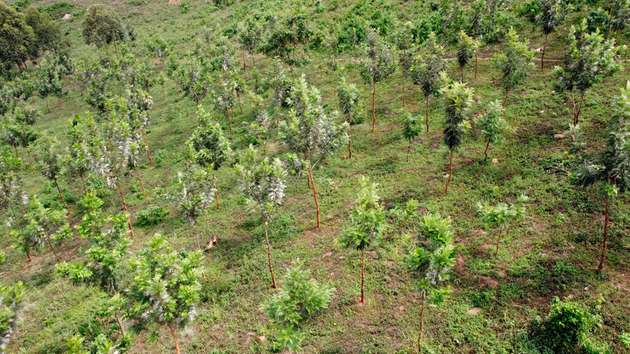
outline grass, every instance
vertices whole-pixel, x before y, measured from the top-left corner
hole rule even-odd
[[[457,153],[450,194],[443,196],[447,151],[442,142],[442,109],[440,98],[432,99],[430,132],[417,138],[408,162],[405,142],[401,135],[400,74],[378,85],[377,133],[371,134],[369,120],[352,128],[354,159],[347,160],[343,149],[315,172],[322,209],[322,230],[314,230],[314,210],[305,177],[291,177],[287,191],[288,201],[272,234],[275,267],[280,279],[289,265],[301,260],[318,280],[337,288],[330,308],[304,325],[304,353],[411,353],[415,347],[418,320],[415,282],[405,269],[404,258],[413,237],[393,227],[379,247],[368,252],[367,305],[358,307],[358,254],[341,248],[335,241],[344,226],[355,196],[359,176],[366,175],[380,185],[380,193],[388,209],[415,197],[423,210],[435,210],[452,218],[460,257],[450,299],[441,307],[430,307],[427,314],[426,336],[439,353],[533,353],[526,339],[527,326],[534,316],[546,314],[553,296],[574,298],[589,304],[602,297],[603,327],[595,334],[621,353],[624,349],[618,338],[630,322],[627,294],[628,247],[630,199],[622,196],[613,209],[613,235],[606,275],[600,277],[594,272],[601,231],[599,198],[594,190],[578,190],[569,184],[566,167],[569,142],[553,136],[567,129],[571,116],[552,91],[552,71],[535,68],[526,82],[512,94],[505,115],[512,128],[504,143],[490,148],[491,163],[481,164],[484,145],[480,138],[469,137]],[[129,203],[135,212],[158,204],[171,212],[161,224],[137,228],[131,251],[136,252],[156,231],[166,235],[180,249],[199,249],[213,236],[219,237],[219,245],[206,254],[203,299],[198,318],[183,334],[183,349],[189,353],[236,353],[265,351],[261,340],[266,320],[260,304],[272,294],[258,219],[249,214],[238,192],[235,175],[228,167],[218,172],[223,201],[220,209],[211,209],[193,226],[182,221],[171,206],[163,203],[156,192],[175,178],[175,171],[183,168],[184,143],[196,125],[195,105],[181,95],[172,81],[154,89],[150,143],[161,162],[142,171],[149,197],[130,192]],[[7,262],[0,267],[4,281],[23,280],[30,289],[19,317],[17,331],[6,352],[45,353],[62,352],[65,341],[87,320],[100,294],[96,288],[73,285],[55,275],[52,255],[42,252],[29,265],[7,239],[0,239],[0,245],[6,249]],[[205,27],[227,28],[247,7],[242,2],[223,9],[213,8],[204,1],[187,1],[191,9],[184,15],[177,6],[167,6],[165,1],[116,1],[111,6],[135,26],[141,43],[155,33],[177,43],[177,50],[185,51]],[[359,78],[351,53],[337,58],[338,69],[333,72],[326,54],[314,53],[307,65],[294,69],[293,75],[303,74],[320,90],[326,105],[336,107],[336,86],[341,72],[361,89],[367,112],[369,88]],[[525,219],[507,230],[498,257],[491,251],[495,235],[483,232],[475,207],[477,202],[514,200],[521,192],[530,196]],[[589,147],[602,146],[612,98],[628,77],[628,71],[621,71],[589,91],[582,123]],[[69,78],[67,96],[47,99],[50,109],[35,128],[62,137],[73,115],[88,110],[77,84]],[[503,96],[494,83],[498,75],[490,60],[480,60],[479,78],[472,81],[472,70],[466,75],[481,103]],[[135,336],[132,353],[171,351],[173,347],[165,328],[151,327]],[[77,57],[95,55],[80,39],[81,11],[97,1],[75,0],[74,19],[63,25]],[[407,83],[405,110],[424,114],[418,88]],[[64,244],[61,257],[68,261],[81,256],[86,242],[79,240]],[[561,57],[566,29],[551,38],[547,58]],[[246,102],[244,112],[234,118],[244,124],[228,136],[242,143],[250,108]],[[31,193],[40,190],[43,180],[31,166],[27,185]],[[317,16],[342,17],[351,1],[338,1],[335,11]],[[271,71],[272,61],[259,55],[257,68],[263,73]],[[543,42],[541,34],[529,31],[532,48]],[[450,62],[450,75],[459,77],[455,62]],[[79,197],[75,184],[67,187],[75,200]],[[31,103],[43,110],[46,105],[36,97]],[[406,4],[393,5],[402,17]],[[114,212],[118,200],[110,199],[109,210]],[[36,1],[36,5],[51,5],[54,1]],[[127,190],[135,182],[127,180]]]

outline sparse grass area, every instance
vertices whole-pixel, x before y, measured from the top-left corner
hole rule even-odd
[[[619,338],[630,322],[628,270],[629,265],[630,199],[627,194],[615,201],[607,270],[601,277],[595,271],[601,231],[601,203],[596,191],[577,189],[569,183],[567,166],[569,141],[553,136],[567,130],[571,114],[553,91],[552,60],[562,57],[567,29],[563,27],[550,37],[548,68],[532,70],[529,79],[510,96],[505,116],[512,129],[501,144],[490,149],[491,162],[483,163],[484,141],[469,134],[455,157],[454,176],[449,195],[443,195],[448,151],[442,142],[443,109],[441,99],[432,99],[429,133],[420,133],[407,162],[407,143],[402,137],[400,120],[402,109],[423,114],[420,90],[397,73],[377,87],[377,132],[370,133],[369,119],[351,128],[354,151],[352,160],[346,159],[343,148],[315,172],[322,212],[322,229],[315,230],[311,195],[305,177],[290,177],[287,190],[287,200],[271,229],[275,265],[280,279],[288,267],[300,259],[317,280],[336,288],[330,308],[303,325],[305,353],[411,353],[415,350],[418,322],[418,299],[414,281],[406,270],[405,259],[412,243],[410,235],[392,226],[376,251],[368,251],[367,305],[357,306],[359,263],[356,253],[342,248],[336,240],[347,221],[360,176],[368,176],[379,185],[385,208],[390,209],[413,198],[420,202],[421,211],[434,210],[451,217],[455,229],[458,259],[451,296],[444,305],[427,309],[426,337],[438,353],[537,353],[527,339],[528,326],[534,317],[547,314],[552,297],[570,297],[590,306],[602,300],[598,311],[603,317],[603,326],[596,331],[596,338],[609,344],[614,353],[626,352]],[[196,320],[182,333],[184,353],[228,353],[265,352],[260,342],[266,320],[260,304],[271,295],[260,219],[249,213],[237,187],[237,177],[230,167],[218,171],[222,201],[220,209],[211,208],[192,226],[178,217],[174,207],[160,199],[159,189],[169,185],[184,166],[185,143],[196,124],[196,106],[178,90],[174,82],[167,80],[164,86],[153,87],[154,105],[149,139],[158,163],[142,170],[147,197],[142,195],[134,178],[124,181],[130,207],[136,213],[158,205],[169,212],[163,221],[136,227],[131,252],[137,252],[155,232],[165,234],[177,249],[201,250],[214,235],[219,243],[204,256],[203,300]],[[2,281],[23,281],[29,290],[7,353],[62,353],[66,340],[87,322],[97,300],[104,295],[95,288],[73,284],[55,275],[52,254],[39,253],[29,265],[7,236],[1,236],[0,245],[8,259],[0,267]],[[218,9],[206,1],[185,1],[191,8],[186,13],[164,1],[125,1],[112,1],[110,5],[136,28],[138,48],[155,33],[176,44],[176,51],[186,51],[206,26],[224,32],[247,11],[247,1]],[[309,82],[320,89],[325,105],[337,109],[336,87],[342,74],[360,87],[366,112],[369,106],[369,87],[359,79],[355,51],[336,57],[337,69],[333,70],[328,54],[313,52],[307,65],[292,69],[292,76],[304,74]],[[589,149],[605,145],[606,126],[610,118],[611,100],[629,77],[626,68],[592,89],[587,96],[582,125]],[[32,99],[31,103],[46,113],[34,128],[64,138],[73,116],[89,110],[78,82],[68,77],[68,94],[62,98]],[[507,229],[498,257],[494,257],[494,235],[484,232],[476,211],[477,202],[513,201],[522,193],[529,195],[525,219]],[[34,1],[35,5],[68,11],[75,17],[62,25],[77,57],[94,56],[94,49],[82,43],[80,25],[85,8],[98,1],[81,0],[55,6],[56,1]],[[477,81],[467,72],[468,82],[480,103],[502,98],[502,91],[495,85],[498,73],[488,58],[501,46],[484,47]],[[159,353],[173,350],[166,328],[150,327],[134,336],[131,353]],[[234,129],[227,134],[239,150],[246,147],[252,102],[244,101],[243,111],[235,110]],[[330,1],[323,13],[315,14],[330,23],[342,17],[353,0]],[[27,156],[27,190],[34,193],[48,188]],[[73,240],[63,244],[60,257],[68,261],[82,256],[86,241]],[[528,24],[519,24],[533,49],[541,45],[543,37]],[[412,2],[391,2],[401,18],[411,17]],[[272,60],[257,54],[257,68],[262,74],[272,71]],[[74,204],[80,197],[77,184],[67,186],[68,200]],[[449,62],[449,75],[459,77],[455,60]],[[106,205],[110,212],[116,211],[117,199],[113,195]],[[406,107],[401,107],[401,86],[404,79]],[[3,224],[0,234],[8,236]],[[49,198],[56,198],[51,188]]]

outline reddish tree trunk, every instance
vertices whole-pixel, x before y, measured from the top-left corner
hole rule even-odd
[[[475,55],[475,64],[474,75],[474,79],[477,80],[478,74],[478,54],[476,50]]]
[[[598,265],[597,270],[598,273],[602,273],[606,259],[607,251],[609,223],[610,222],[609,213],[609,197],[607,196],[605,200],[604,209],[604,217],[603,234],[603,238],[601,247],[601,251]]]
[[[175,328],[171,325],[169,328],[174,341],[176,354],[181,354],[179,340],[177,332]]]
[[[351,135],[348,135],[349,138],[348,143],[348,159],[351,159],[352,157],[352,140]]]
[[[272,257],[271,246],[268,233],[268,223],[266,219],[264,222],[265,238],[267,250],[267,254],[268,268],[270,273],[272,284],[271,286],[274,290],[276,287],[275,274],[274,274],[272,262]]]

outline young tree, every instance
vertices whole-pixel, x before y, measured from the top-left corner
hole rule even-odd
[[[202,255],[199,251],[190,253],[181,251],[175,251],[164,237],[160,235],[155,235],[148,244],[131,263],[131,280],[129,286],[129,295],[133,304],[130,308],[134,316],[146,321],[153,321],[161,325],[166,325],[169,329],[174,341],[176,353],[180,354],[180,345],[177,329],[182,328],[196,317],[196,307],[200,300],[201,285],[199,280],[201,275],[201,265]]]
[[[432,32],[429,36],[423,47],[413,60],[411,68],[411,76],[415,84],[421,87],[424,96],[425,110],[425,128],[428,133],[429,130],[429,100],[430,96],[435,96],[439,94],[440,90],[441,78],[440,78],[446,67],[444,59],[444,49],[437,41],[436,35]]]
[[[219,89],[219,92],[212,92],[215,99],[214,105],[216,110],[225,116],[227,123],[228,129],[231,130],[232,122],[233,111],[237,98],[233,87],[227,80],[223,80]]]
[[[0,19],[2,19],[2,31],[0,31],[0,61],[0,76],[4,76],[13,70],[15,66],[21,69],[26,67],[26,61],[31,58],[32,50],[36,43],[36,37],[32,27],[28,25],[23,14],[17,11],[10,5],[3,2],[0,5]]]
[[[243,48],[243,57],[242,59],[243,69],[247,68],[246,67],[245,52],[250,56],[252,62],[252,66],[255,66],[255,59],[254,54],[256,50],[258,45],[261,41],[262,33],[262,29],[259,22],[252,17],[248,17],[244,22],[239,23],[238,39],[240,43]]]
[[[585,20],[577,26],[572,26],[568,39],[569,47],[564,59],[562,66],[556,67],[554,74],[557,80],[556,87],[557,91],[564,94],[572,109],[574,125],[578,124],[586,92],[595,84],[619,70],[618,57],[619,49],[615,47],[613,39],[605,40],[603,36],[597,32],[588,33]]]
[[[630,109],[630,83],[628,83],[617,99],[614,111],[614,119],[610,126],[606,150],[598,156],[585,159],[581,167],[572,175],[574,184],[586,187],[599,184],[604,198],[604,211],[603,234],[597,272],[603,272],[608,250],[610,219],[610,208],[619,194],[623,194],[630,186]]]
[[[66,210],[68,214],[66,215],[69,225],[71,222],[71,212],[65,197],[65,193],[59,184],[59,180],[63,172],[63,157],[60,151],[59,143],[54,138],[46,136],[38,139],[34,154],[42,175],[52,183],[58,193],[59,199],[62,205]]]
[[[481,130],[482,135],[486,143],[484,150],[484,161],[487,161],[490,144],[496,144],[501,142],[503,132],[506,128],[506,123],[502,116],[503,116],[503,108],[499,100],[488,102],[485,112],[478,121],[478,125]]]
[[[313,197],[316,210],[316,228],[320,229],[320,210],[317,189],[312,170],[321,162],[347,141],[347,124],[337,125],[333,116],[326,113],[323,107],[318,89],[308,84],[304,76],[291,88],[290,101],[291,108],[285,121],[281,122],[281,139],[289,148],[293,152],[300,155],[306,164],[307,178]]]
[[[193,132],[187,143],[189,157],[199,165],[211,171],[217,171],[227,162],[232,158],[232,151],[229,141],[224,135],[220,125],[213,121],[209,113],[200,106],[198,108],[198,116],[200,124]],[[219,196],[217,190],[215,195],[217,204],[219,207]]]
[[[273,217],[276,207],[282,204],[284,198],[286,185],[285,181],[287,173],[281,161],[278,159],[271,160],[267,157],[262,158],[257,150],[250,146],[242,155],[236,169],[240,176],[242,190],[253,209],[260,213],[264,227],[268,266],[271,278],[272,288],[276,288],[276,283],[273,268],[271,246],[269,235],[269,222]]]
[[[473,38],[467,35],[464,31],[460,31],[459,36],[457,47],[457,60],[460,68],[461,74],[461,81],[464,82],[464,68],[469,64],[473,57],[475,57],[475,74],[477,71],[477,53],[479,46],[479,42]],[[475,76],[476,79],[476,73]]]
[[[45,243],[53,253],[56,260],[60,259],[53,244],[57,244],[71,236],[70,226],[66,223],[65,216],[65,210],[58,210],[45,207],[36,196],[33,196],[28,203],[28,208],[21,221],[16,225],[12,231],[13,236],[15,237],[19,248],[25,252],[29,262],[32,260],[31,255]]]
[[[395,35],[395,39],[398,52],[398,62],[402,73],[403,79],[410,78],[411,76],[411,68],[413,64],[413,58],[415,49],[413,32],[414,30],[413,23],[407,21],[402,25],[400,29]],[[404,80],[401,83],[401,105],[404,110],[405,107],[405,99],[406,89]]]
[[[453,154],[460,145],[463,139],[464,131],[463,124],[465,119],[469,117],[470,111],[473,101],[473,89],[468,87],[463,83],[454,82],[450,85],[443,88],[441,92],[445,99],[445,114],[444,141],[449,150],[448,179],[445,185],[445,194],[448,193],[448,189],[452,178]]]
[[[365,54],[361,63],[361,76],[365,82],[371,85],[371,102],[372,124],[372,132],[375,132],[376,118],[376,84],[386,79],[394,73],[395,69],[395,59],[392,50],[386,42],[374,31],[369,29],[367,35],[365,50]]]
[[[177,172],[176,191],[173,196],[177,203],[181,215],[191,224],[195,224],[197,218],[203,214],[204,210],[208,208],[215,199],[217,190],[207,169],[201,168],[193,165],[184,172]]]
[[[380,202],[380,198],[377,193],[377,185],[370,182],[368,178],[362,177],[360,181],[360,187],[355,205],[350,217],[350,226],[345,229],[339,240],[344,247],[356,249],[360,252],[360,262],[361,266],[360,279],[360,304],[365,304],[365,252],[371,246],[380,238],[386,225],[384,210]]]
[[[420,276],[418,287],[420,291],[420,309],[419,313],[418,352],[422,352],[422,348],[424,333],[425,306],[428,298],[430,304],[438,305],[442,304],[449,291],[445,284],[450,280],[450,274],[455,262],[456,255],[452,228],[449,219],[437,214],[428,213],[422,219],[418,241],[418,246],[412,251],[407,260],[410,270]]]
[[[477,210],[484,228],[488,232],[497,229],[495,247],[495,257],[499,256],[498,255],[500,243],[508,225],[512,221],[523,216],[525,209],[522,204],[529,199],[524,195],[520,195],[516,204],[498,203],[497,205],[493,205],[479,202],[477,205]]]
[[[354,125],[362,122],[362,117],[358,105],[360,97],[358,88],[353,84],[347,82],[345,77],[342,77],[341,81],[337,89],[338,102],[340,111],[348,125]],[[350,134],[348,134],[348,159],[352,158],[352,142]]]
[[[533,51],[528,48],[528,44],[526,40],[522,41],[514,29],[511,27],[507,34],[505,47],[502,52],[496,54],[494,61],[501,74],[500,82],[505,92],[504,105],[506,105],[508,97],[511,91],[520,84],[527,78],[529,70],[532,65]]]
[[[271,321],[275,332],[279,333],[273,341],[272,346],[273,351],[289,350],[295,352],[300,351],[303,336],[299,331],[302,323],[328,307],[335,289],[324,284],[320,284],[315,280],[310,278],[310,273],[299,263],[286,271],[283,288],[264,303],[263,308]]]
[[[564,19],[565,11],[564,6],[564,1],[560,0],[537,0],[539,11],[535,18],[536,23],[540,26],[544,35],[544,42],[541,51],[541,70],[544,70],[544,61],[545,53],[548,43],[548,37]]]
[[[409,155],[411,152],[413,140],[418,136],[421,130],[421,126],[418,117],[408,112],[403,113],[402,126],[402,132],[404,137],[409,143],[407,150],[407,162],[409,159]]]
[[[22,166],[22,160],[10,149],[4,146],[0,146],[0,210],[2,210],[19,204],[19,201],[22,194],[22,180],[20,173]]]

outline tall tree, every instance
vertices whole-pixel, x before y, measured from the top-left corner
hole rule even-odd
[[[463,124],[465,119],[469,117],[470,111],[473,101],[473,89],[468,87],[463,83],[455,82],[440,90],[445,100],[445,114],[444,137],[444,142],[447,146],[449,150],[448,179],[445,185],[445,193],[448,193],[448,189],[452,178],[453,154],[461,144],[464,133]]]
[[[341,244],[348,248],[351,248],[360,251],[360,295],[359,304],[365,304],[365,257],[366,250],[377,242],[386,226],[385,213],[377,193],[377,185],[371,182],[365,177],[360,178],[360,187],[355,204],[350,217],[350,225],[343,232],[340,239]]]
[[[375,132],[376,120],[376,84],[386,79],[395,72],[395,60],[393,52],[389,45],[373,30],[369,29],[367,33],[366,44],[364,49],[365,53],[362,60],[360,73],[363,80],[371,86],[371,102],[372,124],[372,132]]]
[[[569,46],[562,65],[556,68],[554,74],[557,80],[556,85],[556,90],[565,96],[572,109],[574,126],[578,124],[587,91],[595,84],[600,82],[605,78],[611,75],[621,67],[618,63],[619,49],[615,47],[613,38],[607,40],[598,32],[588,33],[586,21],[582,21],[579,25],[571,27],[570,33],[568,38]]]
[[[603,195],[604,210],[603,233],[601,248],[597,269],[598,273],[603,271],[608,251],[610,220],[610,209],[618,195],[625,193],[630,186],[630,83],[628,83],[617,98],[613,114],[614,118],[610,125],[606,149],[599,155],[585,158],[581,166],[573,175],[573,182],[578,185],[587,187],[593,185],[599,184]]]
[[[240,176],[242,190],[251,206],[255,211],[259,212],[264,226],[267,251],[268,268],[271,276],[271,287],[276,289],[276,282],[273,267],[271,244],[269,236],[269,222],[273,218],[275,210],[278,206],[282,204],[285,194],[286,183],[285,181],[287,173],[281,161],[277,158],[272,160],[267,157],[262,157],[257,150],[250,146],[242,155],[236,168]]]
[[[200,283],[202,254],[198,251],[190,253],[175,251],[164,237],[156,234],[147,245],[131,263],[131,278],[129,286],[129,295],[133,305],[130,307],[134,316],[141,319],[153,321],[159,324],[167,326],[173,338],[176,353],[180,354],[180,348],[178,328],[182,328],[194,319],[196,315],[196,307],[200,300],[201,283]]]
[[[527,78],[529,70],[532,65],[533,51],[528,48],[528,44],[526,40],[522,41],[514,29],[511,27],[507,34],[505,46],[502,51],[495,56],[494,60],[497,67],[501,73],[500,83],[503,88],[505,93],[504,100],[504,105],[506,105],[510,92]]]
[[[439,95],[441,80],[440,78],[446,67],[444,56],[445,52],[443,47],[438,43],[436,35],[432,32],[418,54],[414,57],[411,69],[411,74],[414,84],[420,86],[424,97],[425,109],[425,128],[428,133],[429,127],[429,97]]]
[[[87,44],[94,44],[98,47],[102,47],[114,43],[133,39],[134,35],[130,28],[122,22],[118,15],[114,13],[112,9],[103,5],[93,5],[88,8],[86,17],[82,25],[82,31],[84,39]]]
[[[418,236],[417,245],[408,257],[407,262],[411,271],[421,276],[418,285],[420,293],[419,327],[417,344],[419,353],[423,351],[425,307],[428,298],[430,304],[438,305],[442,303],[450,291],[445,285],[450,279],[452,267],[455,263],[455,256],[454,237],[450,221],[439,214],[425,214],[422,220]]]
[[[304,76],[291,87],[290,98],[290,109],[285,121],[281,122],[281,139],[289,148],[292,152],[300,154],[306,165],[308,183],[312,193],[316,211],[316,228],[320,229],[320,209],[316,184],[313,174],[313,170],[317,165],[328,157],[347,141],[347,122],[340,125],[336,123],[334,118],[324,110],[320,94],[318,89],[308,84]]]

